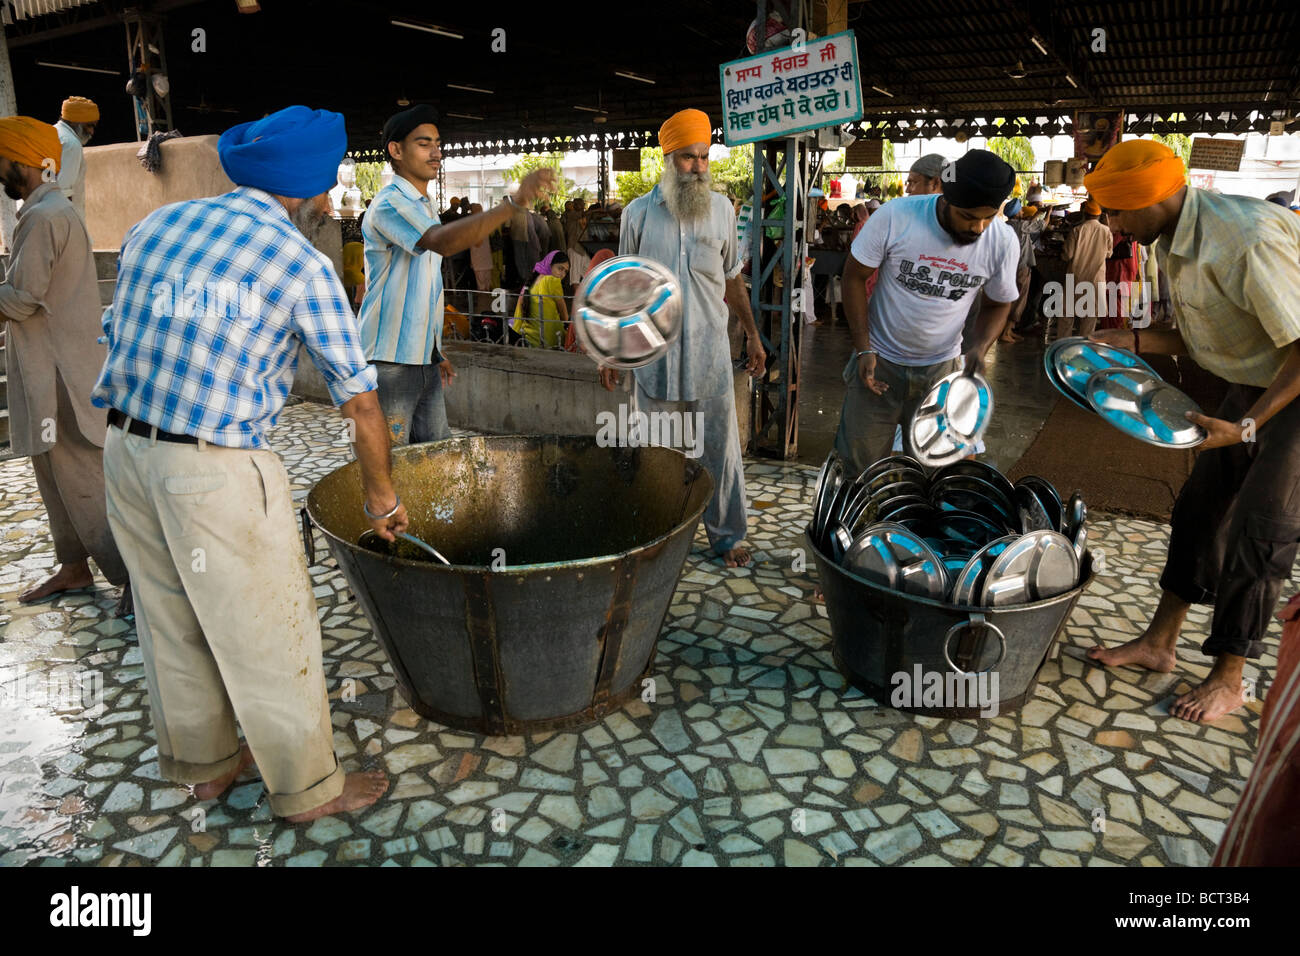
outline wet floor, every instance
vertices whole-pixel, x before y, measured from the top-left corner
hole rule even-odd
[[[310,569],[319,610],[336,751],[345,769],[382,768],[393,782],[385,798],[367,810],[294,826],[273,818],[261,780],[250,771],[220,800],[202,802],[159,775],[141,657],[131,625],[110,618],[114,595],[104,586],[33,608],[16,604],[17,593],[54,565],[46,521],[27,459],[0,465],[0,866],[643,865],[725,866],[820,865],[1204,865],[1213,853],[1254,759],[1261,700],[1207,727],[1170,717],[1172,698],[1207,673],[1210,661],[1197,650],[1210,625],[1206,608],[1192,609],[1173,674],[1094,669],[1083,659],[1089,646],[1128,639],[1142,627],[1155,603],[1168,529],[1155,522],[1093,516],[1089,544],[1107,553],[1107,569],[1079,602],[1030,702],[1019,712],[979,721],[920,717],[895,711],[847,686],[834,667],[825,609],[811,600],[816,578],[800,548],[817,468],[810,464],[746,461],[755,567],[728,572],[706,556],[702,531],[686,564],[658,644],[653,699],[638,699],[590,726],[563,732],[494,738],[462,732],[422,719],[405,705],[384,654],[332,561]],[[333,410],[306,403],[287,409],[272,439],[290,473],[296,499],[349,458]],[[1275,666],[1278,629],[1274,621],[1264,658],[1246,668],[1261,697]]]
[[[1059,396],[1046,378],[1042,365],[1043,344],[1029,337],[1011,345],[996,343],[986,357],[987,377],[993,389],[994,413],[984,440],[988,451],[981,458],[1003,471],[1009,470],[1028,448]],[[801,360],[798,462],[821,464],[833,446],[845,390],[841,375],[853,347],[850,334],[842,317],[832,326],[828,317],[819,325],[805,325]]]

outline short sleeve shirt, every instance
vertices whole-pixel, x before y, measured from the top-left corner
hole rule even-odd
[[[1000,304],[1017,300],[1016,272],[1021,255],[1019,239],[1006,223],[995,219],[974,243],[958,244],[939,224],[936,213],[937,195],[894,198],[872,214],[851,245],[851,253],[860,263],[878,269],[879,279],[869,302],[869,330],[871,345],[883,359],[904,366],[932,365],[959,357],[963,330],[972,296],[982,288],[985,298]]]
[[[441,223],[431,201],[400,175],[378,193],[366,211],[362,224],[367,287],[358,318],[363,347],[369,360],[412,365],[429,365],[434,353],[441,351],[444,311],[441,256],[417,244],[430,227]]]

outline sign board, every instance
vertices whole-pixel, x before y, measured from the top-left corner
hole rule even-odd
[[[862,105],[855,34],[848,31],[782,48],[723,64],[718,67],[722,97],[724,142],[730,147],[775,138],[862,119]]]
[[[1124,110],[1079,110],[1074,113],[1073,122],[1075,149],[1074,158],[1096,163],[1104,155],[1107,150],[1120,141],[1124,120]]]
[[[861,139],[846,147],[845,160],[845,168],[883,168],[884,161],[883,139]]]
[[[1191,155],[1188,163],[1189,169],[1239,171],[1245,143],[1244,139],[1220,139],[1205,137],[1197,137],[1192,140]]]
[[[641,168],[640,149],[613,149],[611,169],[615,172],[639,172]]]

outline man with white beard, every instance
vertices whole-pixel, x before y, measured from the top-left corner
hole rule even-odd
[[[619,255],[636,254],[660,263],[673,272],[683,292],[682,334],[661,359],[634,371],[633,412],[681,414],[683,421],[698,421],[702,428],[703,464],[714,479],[714,493],[703,515],[712,550],[730,567],[749,565],[751,554],[742,544],[747,528],[744,476],[735,405],[728,327],[728,305],[737,313],[746,337],[749,374],[762,374],[766,360],[741,274],[734,211],[725,196],[711,189],[707,162],[713,126],[704,112],[692,109],[678,112],[660,127],[659,137],[665,160],[661,181],[651,192],[632,201],[622,213]],[[611,391],[620,380],[617,369],[601,368],[601,383]]]

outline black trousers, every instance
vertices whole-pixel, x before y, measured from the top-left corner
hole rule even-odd
[[[1284,582],[1290,577],[1300,541],[1300,399],[1296,399],[1258,430],[1255,441],[1206,451],[1200,455],[1174,506],[1168,556],[1160,586],[1188,602],[1214,605],[1211,633],[1201,648],[1210,657],[1226,653],[1255,658],[1261,657],[1264,636]],[[1232,384],[1215,416],[1228,421],[1240,421],[1264,389]]]

